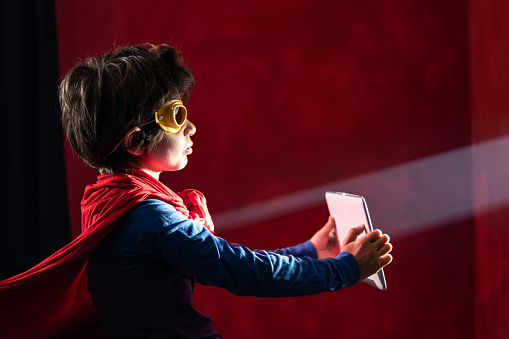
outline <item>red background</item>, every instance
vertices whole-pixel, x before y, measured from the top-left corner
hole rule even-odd
[[[509,130],[507,114],[508,36],[508,6],[503,0],[439,1],[290,1],[222,2],[55,0],[56,7],[60,70],[62,74],[82,58],[96,56],[117,46],[145,43],[168,43],[180,48],[198,83],[188,106],[189,117],[197,127],[190,164],[182,172],[162,174],[162,181],[175,190],[197,188],[207,196],[213,217],[250,204],[370,174],[399,165],[398,176],[383,176],[374,184],[361,180],[347,190],[366,196],[375,225],[392,234],[394,261],[386,270],[389,289],[383,292],[362,284],[344,291],[300,298],[271,299],[236,297],[218,288],[198,286],[195,295],[196,308],[212,317],[216,328],[227,338],[356,338],[504,338],[508,333],[508,253],[507,206],[481,212],[476,206],[490,203],[502,171],[491,168],[492,151],[471,152],[467,161],[435,170],[417,171],[408,163],[504,136]],[[328,213],[324,201],[269,220],[223,229],[216,223],[217,235],[255,248],[273,248],[293,245],[309,238],[326,220]],[[86,167],[66,145],[69,198],[73,236],[79,232],[79,203],[85,185],[95,181],[96,171]],[[472,212],[447,219],[439,218],[440,209],[447,210],[458,199]],[[438,216],[419,228],[408,221],[408,216]],[[368,313],[375,317],[366,322]]]

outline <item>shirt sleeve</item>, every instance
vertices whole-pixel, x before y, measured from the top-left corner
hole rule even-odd
[[[310,295],[328,291],[334,291],[356,284],[359,279],[359,272],[355,258],[351,254],[343,252],[337,258],[315,259],[307,254],[299,258],[292,254],[304,254],[309,252],[309,244],[275,251],[253,251],[242,245],[232,244],[221,238],[213,235],[202,225],[195,221],[186,219],[181,213],[176,211],[171,205],[158,201],[144,206],[145,210],[137,218],[151,230],[140,243],[143,251],[153,251],[156,256],[167,262],[177,266],[197,277],[197,281],[204,285],[212,285],[222,287],[236,295],[270,297],[281,297]],[[140,249],[131,249],[131,253]]]
[[[317,259],[318,255],[316,250],[314,246],[309,239],[306,242],[293,246],[274,250],[266,251],[282,255],[290,255],[298,258],[307,257]],[[261,252],[261,250],[253,250],[256,252]]]

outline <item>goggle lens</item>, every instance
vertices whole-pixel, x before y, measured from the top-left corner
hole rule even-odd
[[[187,116],[187,109],[180,100],[172,100],[165,103],[155,114],[155,120],[163,130],[169,133],[178,133],[182,127],[185,123]]]

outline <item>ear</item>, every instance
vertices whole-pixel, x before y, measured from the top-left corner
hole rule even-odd
[[[126,134],[124,138],[124,148],[130,153],[134,155],[140,155],[144,153],[144,151],[143,147],[138,146],[140,137],[141,137],[141,128],[140,128],[136,126],[136,127],[131,128]]]

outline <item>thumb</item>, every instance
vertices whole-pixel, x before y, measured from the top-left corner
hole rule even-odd
[[[335,222],[333,217],[329,215],[327,223],[322,228],[322,229],[324,232],[329,233],[335,226]]]
[[[335,223],[333,217],[331,216],[329,216],[328,220],[325,225],[316,232],[316,235],[319,236],[324,236],[329,234],[331,230],[335,227]]]
[[[345,245],[356,240],[358,236],[364,232],[365,231],[365,227],[364,225],[360,225],[356,227],[350,229],[347,235],[343,241],[343,245]]]

